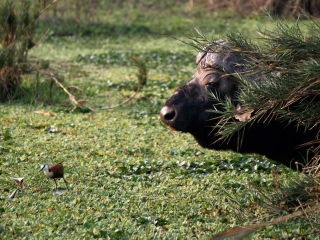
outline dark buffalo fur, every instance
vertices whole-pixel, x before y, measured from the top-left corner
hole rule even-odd
[[[237,105],[236,93],[238,90],[237,85],[234,79],[223,71],[233,74],[238,72],[245,71],[244,63],[240,57],[232,53],[223,54],[219,53],[200,53],[197,58],[198,69],[192,79],[185,85],[179,88],[166,102],[160,113],[160,117],[164,124],[175,130],[192,134],[198,143],[203,147],[218,150],[232,150],[241,153],[258,153],[294,169],[298,168],[295,163],[299,163],[299,170],[305,163],[305,159],[313,157],[313,152],[308,150],[311,147],[300,147],[298,146],[315,139],[316,135],[316,131],[309,131],[305,132],[304,129],[297,128],[295,124],[273,120],[267,124],[263,122],[256,122],[246,129],[243,135],[239,133],[235,134],[227,141],[218,140],[214,126],[218,123],[213,118],[217,117],[216,114],[207,110],[213,109],[213,105],[219,109],[219,105],[210,98],[208,92],[218,93],[221,99],[228,97],[232,100],[235,106]],[[242,139],[241,144],[239,139]]]

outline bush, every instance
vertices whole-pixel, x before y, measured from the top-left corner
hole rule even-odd
[[[302,127],[307,131],[312,131],[316,133],[315,141],[303,143],[304,146],[309,146],[311,151],[315,152],[315,157],[309,160],[307,155],[305,159],[311,163],[303,170],[320,172],[318,168],[320,161],[320,97],[320,88],[319,73],[320,60],[318,52],[320,51],[320,37],[319,39],[320,26],[311,19],[309,28],[310,35],[306,36],[302,31],[298,23],[292,26],[282,22],[276,22],[276,29],[273,31],[260,31],[260,37],[259,41],[253,41],[250,37],[235,33],[229,34],[228,39],[230,46],[229,51],[241,54],[246,61],[249,68],[245,73],[240,76],[234,76],[238,82],[241,90],[237,96],[241,107],[241,114],[248,114],[249,118],[244,121],[228,121],[239,113],[238,106],[234,106],[232,102],[228,100],[221,102],[226,110],[221,113],[221,119],[218,127],[221,135],[226,137],[243,130],[245,135],[245,129],[256,122],[262,122],[267,126],[270,121],[284,121],[290,124],[295,124],[296,128]],[[199,49],[203,48],[198,44],[195,45]],[[207,40],[203,38],[204,44],[207,44]]]
[[[39,16],[41,12],[41,6],[44,6],[41,0],[36,4],[31,4],[31,1],[25,0],[20,1],[7,1],[0,6],[0,40],[1,44],[0,55],[0,101],[5,101],[10,100],[21,83],[21,74],[27,70],[28,66],[27,58],[29,49],[34,46],[33,40],[35,29],[35,21]]]

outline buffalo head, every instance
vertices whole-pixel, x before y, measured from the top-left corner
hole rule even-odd
[[[292,167],[297,168],[293,162],[304,163],[306,156],[312,157],[312,152],[306,147],[299,147],[299,145],[315,139],[316,131],[310,132],[297,128],[295,124],[275,120],[269,121],[267,125],[263,122],[256,122],[246,129],[244,134],[236,133],[226,141],[222,141],[214,127],[217,125],[217,113],[208,110],[216,109],[223,112],[220,103],[209,96],[211,92],[223,100],[228,98],[233,103],[235,107],[240,106],[237,100],[238,92],[240,91],[238,83],[235,79],[235,75],[244,74],[247,70],[244,59],[239,54],[231,52],[225,42],[218,41],[206,47],[196,58],[197,70],[191,80],[185,85],[176,90],[174,94],[167,100],[160,112],[160,116],[163,123],[172,129],[192,134],[198,143],[203,147],[218,150],[231,150],[243,153],[256,153],[264,155],[271,159]],[[233,121],[237,121],[236,115]]]
[[[202,147],[214,148],[213,143],[216,137],[212,130],[215,123],[212,119],[215,117],[214,113],[207,111],[214,107],[217,109],[221,108],[219,103],[213,100],[208,93],[216,94],[221,100],[228,98],[235,104],[237,103],[236,96],[238,90],[238,86],[232,74],[239,74],[246,70],[243,59],[238,54],[229,52],[227,44],[222,41],[218,41],[213,44],[207,46],[204,51],[199,53],[196,59],[196,63],[198,67],[192,79],[185,85],[181,87],[166,101],[164,106],[160,112],[160,117],[164,124],[175,130],[185,132],[191,133]]]

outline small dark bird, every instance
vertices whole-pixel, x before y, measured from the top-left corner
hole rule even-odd
[[[67,188],[69,192],[69,189],[67,183],[67,182],[64,177],[64,168],[62,164],[63,163],[57,163],[59,164],[54,164],[49,166],[49,165],[46,164],[42,165],[40,171],[42,171],[43,169],[44,174],[49,178],[50,178],[54,179],[56,187],[57,190],[57,184],[56,179],[64,178],[63,179],[67,187]]]

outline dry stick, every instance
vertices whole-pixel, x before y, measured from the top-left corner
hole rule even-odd
[[[230,230],[220,234],[218,234],[213,237],[208,239],[209,240],[220,240],[229,238],[240,239],[247,236],[251,234],[260,228],[262,228],[281,223],[300,216],[305,215],[308,213],[313,212],[320,209],[320,205],[317,205],[313,208],[311,208],[307,210],[301,210],[288,215],[277,218],[269,222],[241,227],[234,228]]]
[[[147,71],[145,67],[142,63],[138,61],[136,57],[133,54],[132,59],[136,65],[139,69],[140,72],[139,77],[139,86],[135,93],[127,99],[124,101],[116,105],[109,107],[103,107],[100,109],[113,109],[123,105],[132,100],[143,87],[145,84],[147,80]]]
[[[56,0],[54,0],[50,3],[44,8],[42,10],[40,13],[40,15],[44,12],[50,7],[58,1]]]
[[[74,95],[71,94],[58,80],[54,75],[53,73],[49,72],[48,73],[52,80],[54,80],[57,85],[61,88],[68,94],[69,98],[71,101],[75,106],[79,106],[79,104],[77,100],[75,99]]]
[[[76,109],[78,107],[82,109],[81,103],[80,102],[76,100],[75,96],[70,93],[59,81],[54,75],[52,72],[47,71],[47,73],[56,84],[65,91],[68,95],[70,100],[74,106],[74,109],[73,107],[72,111]],[[90,109],[93,113],[93,109],[90,108]]]
[[[113,109],[123,105],[130,101],[136,96],[138,92],[142,89],[143,85],[140,85],[139,87],[134,94],[124,101],[116,105],[109,107],[103,107],[100,109]]]
[[[302,203],[301,203],[300,199],[297,199],[297,201],[298,201],[300,205],[302,210],[300,211],[303,211],[304,215],[307,216],[307,214]],[[314,227],[311,221],[308,219],[309,220],[309,224],[313,227],[312,228]]]

